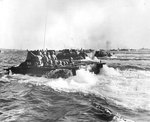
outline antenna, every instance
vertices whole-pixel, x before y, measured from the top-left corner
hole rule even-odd
[[[47,24],[47,20],[48,12],[47,4],[47,0],[46,1],[46,9],[45,20],[44,33],[44,40],[43,49],[45,49],[46,37]]]

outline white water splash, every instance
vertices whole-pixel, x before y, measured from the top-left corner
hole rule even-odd
[[[68,92],[80,92],[78,91],[82,92],[87,93],[91,92],[93,86],[95,86],[98,81],[98,77],[95,77],[97,76],[93,73],[90,73],[90,72],[84,69],[79,69],[81,70],[77,70],[77,75],[75,76],[73,76],[67,79],[60,78],[56,79],[49,79],[42,77],[36,77],[25,75],[15,74],[11,76],[12,81],[13,79],[17,79],[19,81],[17,82],[24,83],[30,83],[38,85],[45,85],[50,87],[56,90],[62,91],[61,90]],[[7,79],[6,77],[5,80]]]
[[[117,78],[117,76],[121,76],[121,73],[120,75],[119,70],[114,70],[116,69],[106,66],[108,65],[103,65],[103,67],[100,72],[101,72],[101,74],[112,76],[116,76]]]
[[[134,110],[140,110],[138,109],[145,110],[150,110],[150,73],[149,71],[133,70],[125,70],[123,71],[119,70],[106,66],[108,65],[103,65],[105,66],[101,69],[101,73],[98,75],[96,75],[85,70],[86,69],[81,69],[77,71],[77,75],[66,79],[61,78],[57,79],[49,79],[42,77],[33,77],[26,75],[13,75],[11,76],[13,80],[16,79],[21,83],[32,83],[38,85],[45,85],[50,87],[56,90],[70,92],[76,92],[91,93],[97,95],[101,95],[111,101],[115,104],[120,105],[123,107]],[[4,81],[9,81],[6,76],[2,78],[6,80]]]
[[[126,119],[119,115],[116,115],[111,122],[134,122],[134,121],[127,119]]]
[[[103,80],[103,86],[101,82],[99,86],[102,89],[98,91],[104,94],[103,95],[112,101],[116,104],[118,104],[126,108],[134,110],[140,110],[138,109],[146,110],[150,110],[150,73],[149,71],[133,70],[128,70],[122,71],[112,68],[110,68],[106,66],[104,66],[101,73],[101,76],[99,76],[99,80]]]
[[[96,62],[100,62],[100,59],[96,58],[98,57],[92,56],[94,57],[90,56],[86,56],[88,57],[84,57],[86,58],[81,60],[82,61],[91,61]]]

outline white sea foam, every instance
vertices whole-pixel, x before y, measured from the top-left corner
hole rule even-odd
[[[99,91],[109,98],[116,104],[122,105],[124,107],[135,110],[139,109],[150,110],[150,73],[149,71],[131,70],[120,71],[115,69],[104,66],[103,70],[102,68],[102,73],[104,73],[100,78],[102,79],[103,77],[103,81],[108,84],[103,85],[103,90]],[[105,76],[105,77],[103,76],[104,74]],[[101,85],[100,83],[99,87]]]
[[[134,121],[127,119],[126,119],[119,115],[116,115],[111,122],[134,122]]]
[[[92,87],[93,86],[95,86],[98,81],[98,79],[94,73],[89,73],[91,72],[84,70],[86,69],[79,69],[81,70],[77,70],[77,75],[75,76],[73,76],[67,79],[60,78],[56,79],[49,79],[42,77],[35,77],[26,75],[22,75],[16,74],[12,75],[11,79],[17,79],[17,81],[19,77],[19,81],[17,82],[24,83],[32,83],[38,85],[45,85],[50,87],[56,90],[62,90],[68,92],[74,92],[79,91],[88,93]],[[5,80],[7,79],[6,77]]]
[[[113,68],[106,66],[108,65],[103,65],[103,68],[101,70],[101,74],[109,75],[110,77],[110,75],[113,76],[121,76],[121,75],[118,70],[116,70]]]
[[[45,85],[50,87],[56,90],[70,92],[76,92],[91,93],[97,95],[101,95],[112,101],[115,104],[121,105],[122,107],[126,107],[126,108],[135,110],[139,109],[146,110],[150,110],[150,73],[149,71],[131,70],[125,70],[123,71],[108,67],[107,65],[103,65],[105,66],[101,69],[101,73],[98,75],[96,75],[87,71],[84,69],[77,70],[77,75],[75,76],[70,77],[66,79],[61,78],[55,79],[49,79],[42,77],[34,77],[26,75],[14,75],[10,76],[13,77],[10,79],[15,79],[20,80],[17,82],[24,83],[32,83],[38,85]],[[6,76],[2,78],[6,80],[4,81],[9,81]]]
[[[118,58],[117,55],[113,55],[109,58],[114,59]]]
[[[97,57],[93,56],[94,57],[90,56],[86,56],[88,57],[84,57],[86,58],[81,60],[84,61],[88,61],[99,62],[100,61]]]

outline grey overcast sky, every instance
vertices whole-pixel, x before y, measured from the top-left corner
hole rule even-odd
[[[92,48],[97,49],[106,47],[106,42],[109,41],[111,48],[150,48],[150,0],[0,0],[0,48],[30,49],[42,49],[44,46],[44,37],[45,23],[46,25],[45,47],[49,49],[72,48]]]

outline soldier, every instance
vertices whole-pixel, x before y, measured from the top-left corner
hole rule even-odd
[[[52,55],[51,56],[53,64],[54,65],[56,65],[58,61],[57,62],[57,58],[54,52],[55,51],[52,51]]]
[[[52,65],[53,64],[51,54],[50,56],[50,52],[47,52],[48,62],[49,65]]]
[[[31,54],[32,59],[31,59],[33,63],[32,65],[37,66],[43,66],[42,55],[42,54],[38,49],[37,55],[33,54],[35,53],[30,52]]]
[[[46,54],[46,52],[44,52],[43,55],[42,59],[43,63],[43,66],[48,66],[48,62],[49,60]]]

